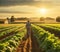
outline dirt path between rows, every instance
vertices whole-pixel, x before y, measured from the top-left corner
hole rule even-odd
[[[16,52],[42,52],[40,48],[39,49],[39,45],[36,39],[33,35],[33,33],[30,29],[30,34],[26,39],[21,41],[20,45],[18,47]]]
[[[31,35],[32,37],[31,36],[32,40],[32,52],[42,52],[42,51],[39,47],[39,45],[37,41],[36,37],[34,37],[34,35]],[[33,32],[31,33],[33,34]]]

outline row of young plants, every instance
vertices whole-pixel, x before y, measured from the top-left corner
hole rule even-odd
[[[23,28],[15,34],[6,38],[5,39],[0,41],[0,52],[15,52],[22,39],[25,35],[26,34],[26,30],[27,29]],[[17,30],[16,29],[16,31],[17,31]]]
[[[8,24],[6,27],[2,26],[0,26],[0,32],[5,31],[11,29],[15,27],[24,26],[24,24],[20,25],[12,25],[12,23],[9,27]]]
[[[60,29],[60,25],[54,24],[45,24],[42,26],[48,26]]]
[[[50,27],[55,29],[59,29],[60,31],[60,25],[52,24],[38,24],[38,26],[43,26]]]
[[[14,27],[9,29],[5,31],[0,32],[0,37],[7,35],[12,32],[13,32],[18,29],[24,26],[19,26],[21,27]]]
[[[47,31],[48,31],[55,34],[56,36],[60,37],[60,29],[58,28],[53,27],[49,26],[39,25],[37,26],[41,27]]]
[[[32,25],[32,30],[34,34],[34,35],[36,38],[39,44],[39,46],[43,51],[44,52],[60,52],[60,42],[59,38],[54,36],[54,34],[48,33],[50,32],[43,30],[45,29],[38,27],[40,26]]]
[[[10,27],[11,26],[0,26],[0,29],[2,29]]]
[[[7,27],[2,27],[0,30],[0,32],[7,30],[11,29],[9,28],[14,28],[14,26],[9,26]]]
[[[18,29],[14,31],[15,32],[9,35],[11,36],[7,36],[1,40],[0,41],[1,42],[3,43],[9,40],[9,39],[20,31],[21,32],[25,27],[26,26],[23,27]]]
[[[37,25],[39,26],[47,28],[58,31],[60,31],[60,28],[58,26],[46,25]]]

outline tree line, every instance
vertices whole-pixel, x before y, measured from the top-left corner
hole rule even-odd
[[[26,17],[22,18],[24,17],[16,18],[13,16],[12,15],[10,19],[8,18],[6,19],[11,21],[9,22],[14,22],[16,20],[28,20],[28,18]],[[54,18],[49,17],[43,18],[45,17],[40,17],[40,21],[44,21],[45,19],[48,20],[55,20]],[[58,16],[56,17],[56,22],[60,22],[60,16]]]

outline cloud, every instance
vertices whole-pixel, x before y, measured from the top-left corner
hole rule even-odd
[[[0,0],[0,7],[3,6],[8,6],[21,5],[29,5],[36,6],[40,6],[37,4],[46,4],[47,2],[47,5],[53,3],[53,5],[56,5],[60,3],[60,1],[58,0]]]
[[[31,9],[32,6],[35,6],[35,7],[42,7],[43,6],[43,7],[47,7],[47,8],[54,7],[55,6],[56,7],[56,6],[60,6],[60,0],[0,0],[0,13],[30,13],[30,12],[26,12],[26,11],[31,11],[33,9],[34,10],[33,8]],[[20,6],[20,7],[17,7],[15,8],[15,7],[12,7],[12,8],[6,6],[16,6],[17,5],[17,6]],[[29,7],[21,7],[25,5],[25,6],[28,5]],[[24,8],[25,8],[26,11],[24,11]],[[18,11],[18,10],[20,10]],[[2,8],[1,7],[2,7]],[[30,7],[30,8],[29,8]],[[16,11],[15,10],[16,10]]]
[[[18,5],[27,5],[28,3],[28,5],[33,2],[35,1],[33,0],[0,0],[0,6],[7,6]]]
[[[6,11],[2,10],[4,11],[0,11],[0,13],[15,13],[26,14],[31,14],[31,12],[27,12],[15,11],[7,11],[9,10]]]
[[[0,13],[24,13],[22,14],[27,13],[25,14],[34,13],[37,9],[37,7],[29,6],[14,6],[12,7],[0,7]]]

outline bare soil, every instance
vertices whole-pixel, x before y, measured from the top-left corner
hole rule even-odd
[[[30,30],[30,35],[28,37],[24,37],[27,39],[23,40],[25,39],[23,38],[18,47],[16,52],[42,52],[40,48],[39,49],[39,45],[36,39],[33,34],[32,30]],[[27,32],[27,34],[28,34],[28,33]]]

